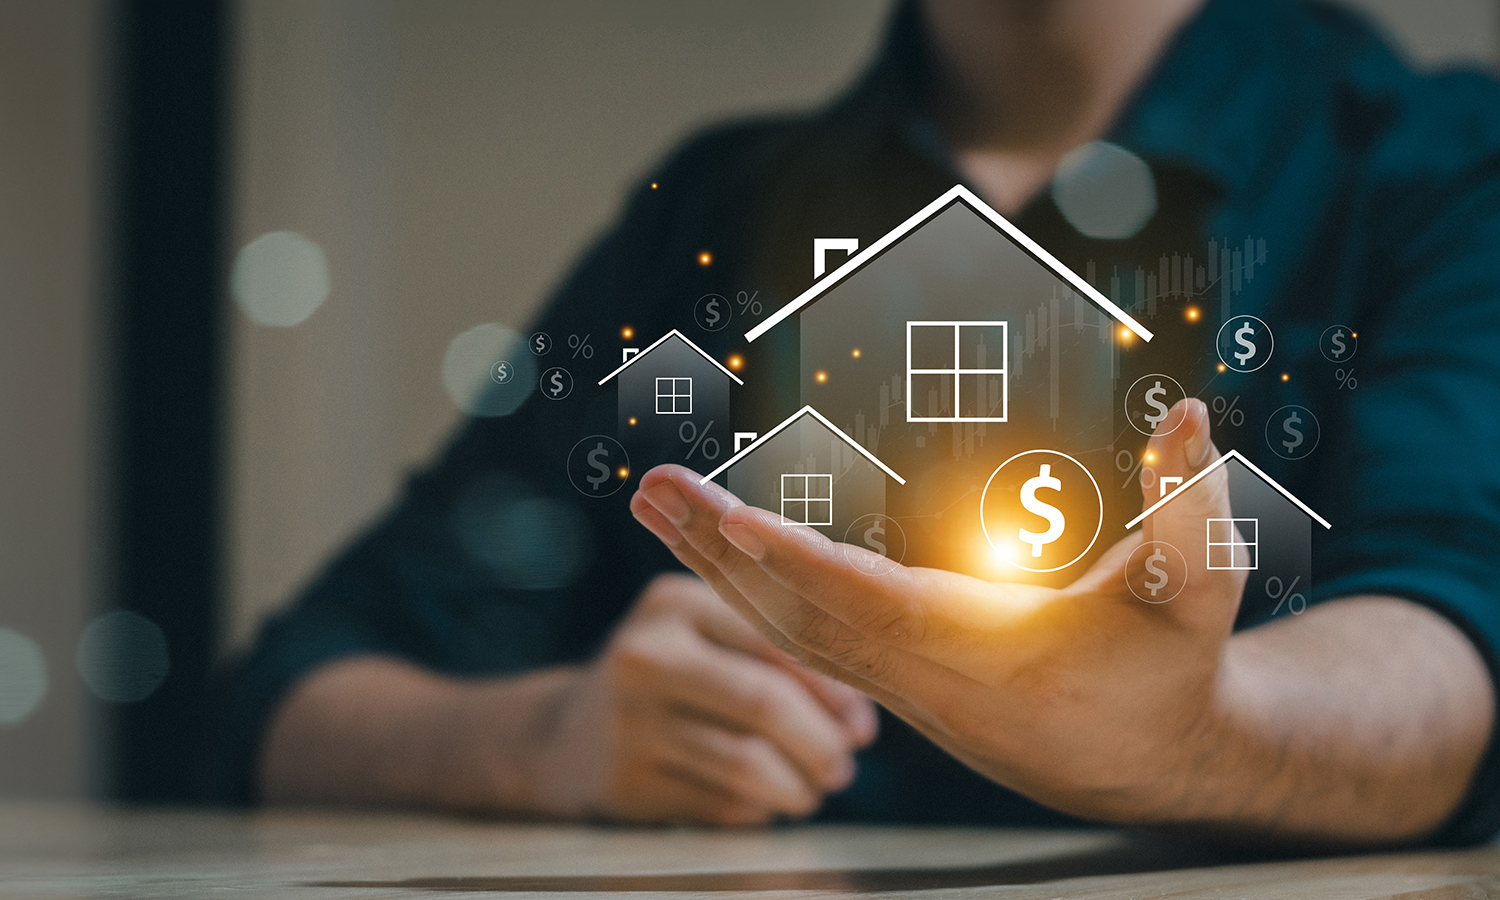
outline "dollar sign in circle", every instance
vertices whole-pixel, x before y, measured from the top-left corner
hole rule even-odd
[[[575,489],[586,496],[599,498],[613,495],[625,484],[629,471],[629,460],[623,445],[613,438],[605,435],[591,435],[577,442],[569,453],[566,465],[569,478]]]
[[[540,380],[543,395],[551,400],[561,400],[570,395],[574,383],[571,374],[563,367],[554,367],[544,372]]]
[[[1358,348],[1357,334],[1349,326],[1335,325],[1325,329],[1320,338],[1319,348],[1322,355],[1330,362],[1341,363],[1354,358]]]
[[[1171,432],[1161,430],[1170,413],[1171,407],[1186,396],[1181,384],[1169,375],[1158,373],[1152,373],[1138,377],[1125,392],[1124,410],[1128,423],[1137,431],[1148,436],[1160,436]],[[1180,426],[1180,421],[1173,429]]]
[[[1281,441],[1288,454],[1293,453],[1305,440],[1303,433],[1296,427],[1303,422],[1300,416],[1296,411],[1292,411],[1283,422],[1283,430],[1292,437]]]
[[[544,355],[550,350],[551,344],[550,336],[544,332],[536,332],[529,338],[529,346],[533,354],[539,356]]]
[[[1268,446],[1279,456],[1288,459],[1301,459],[1307,457],[1316,447],[1320,437],[1320,425],[1310,409],[1302,406],[1284,406],[1272,413],[1266,424],[1266,438]]]
[[[498,384],[504,384],[510,381],[513,376],[514,371],[510,363],[502,360],[495,363],[491,370],[491,376],[493,381]]]
[[[1036,491],[1044,487],[1056,491],[1061,491],[1061,482],[1051,475],[1051,464],[1040,464],[1039,474],[1027,480],[1021,489],[1021,505],[1029,512],[1046,519],[1048,526],[1046,532],[1038,533],[1027,530],[1024,526],[1017,530],[1021,541],[1032,545],[1031,557],[1041,557],[1043,547],[1059,539],[1065,530],[1065,515],[1054,506],[1036,497]]]
[[[595,447],[587,455],[587,464],[597,472],[585,478],[596,493],[610,476],[610,469],[608,465],[600,460],[608,458],[609,451],[602,442],[598,442]]]
[[[980,518],[984,535],[1000,561],[1026,571],[1041,573],[1058,571],[1083,559],[1095,544],[1103,524],[1103,499],[1097,482],[1087,468],[1069,455],[1053,450],[1031,450],[1013,456],[993,471],[980,497]]]
[[[846,560],[858,570],[871,575],[883,575],[895,569],[904,557],[906,546],[906,535],[898,522],[879,512],[859,516],[847,527],[843,546]]]
[[[1147,541],[1136,547],[1127,559],[1125,567],[1125,580],[1130,591],[1139,599],[1151,604],[1160,604],[1171,600],[1181,592],[1187,581],[1187,563],[1181,552],[1172,544],[1161,541]]]
[[[1216,343],[1219,357],[1225,368],[1244,373],[1255,371],[1268,363],[1274,349],[1274,337],[1265,322],[1254,316],[1240,315],[1229,318],[1220,329]]]
[[[712,293],[701,296],[695,305],[694,314],[696,322],[702,330],[711,332],[720,330],[728,324],[733,315],[733,309],[729,301],[722,295]]]
[[[1159,591],[1168,584],[1168,576],[1162,565],[1166,560],[1166,555],[1159,549],[1155,549],[1145,562],[1145,569],[1151,574],[1152,578],[1145,582],[1145,587],[1150,593],[1153,598],[1157,597]]]

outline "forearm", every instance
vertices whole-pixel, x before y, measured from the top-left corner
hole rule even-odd
[[[1365,845],[1419,840],[1442,824],[1463,798],[1488,740],[1495,712],[1491,679],[1477,649],[1450,621],[1417,604],[1390,597],[1361,597],[1323,604],[1298,617],[1239,633],[1228,642],[1214,710],[1192,736],[1173,811],[1162,818],[1185,824],[1274,839]]]
[[[576,679],[577,669],[557,668],[509,679],[465,680],[441,676],[397,660],[380,657],[358,657],[332,663],[309,674],[287,696],[270,719],[261,748],[258,777],[261,797],[268,801],[367,803],[541,812],[533,776],[540,743],[560,695]]]

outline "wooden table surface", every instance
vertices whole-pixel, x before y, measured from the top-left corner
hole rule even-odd
[[[1500,846],[1474,850],[1270,861],[1231,860],[1206,851],[1113,832],[811,826],[728,832],[681,829],[626,829],[517,824],[387,814],[286,811],[242,814],[0,802],[0,898],[209,897],[245,898],[414,898],[572,895],[558,900],[592,900],[626,892],[705,898],[831,896],[877,893],[894,897],[1042,899],[1060,898],[1296,898],[1300,900],[1358,900],[1393,897],[1434,900],[1500,897]]]

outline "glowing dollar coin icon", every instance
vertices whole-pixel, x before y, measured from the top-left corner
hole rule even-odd
[[[587,496],[599,498],[613,495],[624,485],[630,474],[629,460],[623,445],[613,438],[605,435],[592,435],[581,440],[573,446],[567,458],[566,465],[569,480],[576,490]]]
[[[906,550],[906,535],[897,521],[883,514],[865,514],[854,520],[846,530],[843,549],[846,560],[859,571],[871,575],[883,575],[895,569],[904,557]]]
[[[1238,315],[1230,318],[1220,328],[1216,344],[1219,358],[1226,368],[1239,372],[1246,373],[1258,370],[1268,362],[1274,349],[1274,338],[1269,327],[1264,321],[1254,316]]]
[[[1266,427],[1266,441],[1271,450],[1283,458],[1295,460],[1305,458],[1315,449],[1320,438],[1320,426],[1312,411],[1302,406],[1290,405],[1279,408],[1270,415]]]
[[[1054,572],[1078,562],[1093,548],[1103,523],[1103,500],[1098,484],[1087,468],[1067,454],[1049,450],[1032,450],[1015,455],[1000,465],[988,479],[980,500],[981,526],[988,543],[1000,559],[1020,569],[1033,572]]]
[[[561,367],[554,367],[544,372],[540,380],[541,394],[551,400],[559,400],[564,399],[570,394],[573,387],[573,380],[571,374],[565,369]]]
[[[1180,384],[1169,375],[1154,373],[1139,377],[1126,392],[1124,406],[1126,419],[1135,430],[1148,436],[1171,433],[1180,423],[1165,431],[1158,430],[1167,417],[1171,407],[1186,396]]]
[[[1321,335],[1319,345],[1321,354],[1330,362],[1341,363],[1352,359],[1357,351],[1358,345],[1357,333],[1347,326],[1335,325],[1326,329]]]
[[[494,382],[498,384],[507,384],[514,376],[514,367],[507,361],[502,360],[495,362],[491,369],[491,377]]]
[[[695,321],[704,331],[715,332],[720,330],[727,326],[733,314],[733,306],[728,299],[721,295],[714,293],[702,295],[695,305],[694,312]]]
[[[1128,557],[1125,568],[1125,578],[1127,586],[1133,595],[1148,603],[1158,604],[1167,602],[1179,594],[1186,585],[1187,577],[1187,563],[1182,553],[1170,543],[1159,541],[1148,541],[1135,548]]]
[[[532,334],[528,341],[528,345],[534,355],[541,356],[546,354],[551,349],[551,338],[546,332],[537,332]]]

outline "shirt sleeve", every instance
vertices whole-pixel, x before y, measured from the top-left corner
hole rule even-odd
[[[1369,199],[1371,252],[1363,254],[1368,300],[1354,325],[1360,334],[1357,390],[1343,392],[1342,414],[1323,434],[1335,436],[1322,468],[1328,508],[1339,511],[1333,532],[1314,537],[1321,598],[1381,593],[1409,598],[1446,615],[1473,640],[1495,679],[1500,676],[1500,422],[1500,168],[1500,154],[1489,152],[1457,178],[1423,175],[1448,161],[1432,158],[1459,154],[1458,146],[1436,147],[1429,139],[1392,163],[1410,174],[1385,181]],[[1466,801],[1435,838],[1438,843],[1469,844],[1490,839],[1500,828],[1500,756],[1492,739]],[[1495,139],[1472,132],[1454,137],[1472,155],[1474,144]]]
[[[254,770],[265,724],[280,699],[307,673],[344,656],[375,654],[400,658],[436,671],[459,675],[490,675],[579,660],[589,655],[652,574],[681,566],[628,514],[629,488],[602,499],[583,496],[571,486],[565,464],[569,450],[582,436],[615,433],[614,392],[593,385],[602,375],[577,365],[575,391],[566,407],[533,394],[510,416],[470,419],[437,463],[412,479],[394,508],[349,547],[285,610],[267,623],[251,650],[218,681],[217,721],[205,779],[208,794],[218,802],[241,803],[254,801]],[[651,269],[672,200],[644,190],[638,193],[619,226],[597,244],[553,298],[537,328],[556,335],[587,332],[637,313],[636,326],[654,330]],[[609,364],[606,353],[595,359],[595,368]]]

